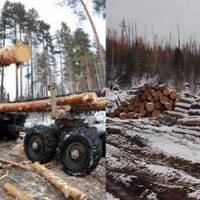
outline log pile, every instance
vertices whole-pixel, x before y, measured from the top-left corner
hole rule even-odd
[[[164,85],[150,85],[146,84],[132,92],[129,91],[127,96],[119,95],[114,101],[113,99],[111,104],[110,105],[107,110],[107,113],[109,117],[118,117],[121,119],[134,119],[140,117],[151,117],[157,119],[159,119],[161,115],[164,111],[173,111],[176,103],[181,97],[175,90],[171,90],[167,87]]]
[[[75,111],[94,111],[105,110],[107,102],[105,98],[101,97],[101,98],[97,97],[96,93],[82,93],[84,94],[76,95],[72,95],[63,97],[59,97],[56,99],[58,107],[61,109],[68,111],[70,110]],[[45,100],[43,100],[26,102],[6,103],[0,104],[0,113],[11,112],[47,112],[51,111],[52,107],[50,98]]]
[[[181,98],[179,103],[177,103],[175,107],[175,111],[180,114],[181,112],[184,117],[178,118],[176,122],[177,126],[173,129],[173,132],[184,135],[187,134],[198,136],[200,137],[199,130],[200,132],[200,127],[199,129],[200,123],[200,99],[199,97],[188,94],[183,94],[185,95]]]

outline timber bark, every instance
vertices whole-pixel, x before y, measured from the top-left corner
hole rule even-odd
[[[17,187],[10,183],[5,183],[3,187],[4,187],[4,189],[8,195],[10,195],[16,199],[21,200],[33,200],[33,198],[32,198],[27,194],[24,192],[20,191]]]
[[[105,61],[103,49],[100,43],[99,37],[95,26],[92,18],[88,10],[86,5],[85,4],[83,0],[80,0],[81,3],[84,8],[85,11],[87,15],[89,20],[94,34],[97,44],[97,48],[99,55],[101,66],[103,69],[103,74],[102,74],[105,80],[106,75],[105,72]],[[104,83],[105,85],[105,81],[104,79]]]
[[[88,111],[105,110],[107,103],[107,102],[105,98],[98,98],[96,94],[97,93],[82,93],[84,94],[77,95],[73,95],[64,97],[60,97],[56,98],[57,105],[59,106],[63,106],[70,105],[72,110],[77,111]],[[7,112],[37,112],[42,111],[47,112],[51,111],[52,107],[50,98],[46,100],[43,100],[26,102],[8,103],[0,104],[0,113]]]
[[[38,163],[34,163],[33,166],[33,167],[38,173],[44,177],[54,185],[59,191],[63,193],[63,195],[67,198],[71,197],[75,200],[86,200],[86,195],[82,192],[76,188],[71,186],[64,181],[60,178],[57,176],[52,172],[42,165]]]
[[[17,44],[11,47],[7,47],[3,48],[0,49],[0,59],[1,57],[0,63],[0,67],[5,66],[7,66],[14,63],[16,64],[17,63],[25,62],[29,60],[31,56],[28,46],[21,44]]]

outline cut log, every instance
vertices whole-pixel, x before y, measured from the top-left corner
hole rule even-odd
[[[181,97],[179,101],[179,102],[191,104],[194,103],[194,98],[182,97]]]
[[[168,96],[170,92],[171,91],[167,88],[164,88],[163,90],[163,94],[166,96]]]
[[[7,66],[11,64],[15,64],[28,61],[31,57],[30,51],[28,46],[23,44],[16,44],[16,45],[9,47],[1,48],[0,51],[0,66]]]
[[[150,92],[153,97],[156,96],[156,92],[153,88]]]
[[[192,116],[199,115],[200,115],[200,109],[190,109],[188,112],[188,114]]]
[[[185,118],[183,119],[179,119],[177,122],[178,124],[188,126],[200,126],[200,118]]]
[[[170,99],[175,100],[177,96],[177,95],[176,91],[172,90],[172,92],[171,90],[169,95]]]
[[[188,117],[188,115],[180,112],[172,111],[165,111],[164,113],[169,115],[173,117],[177,117],[175,118],[180,119]]]
[[[24,192],[20,191],[17,187],[10,183],[5,183],[3,187],[7,194],[15,198],[15,199],[22,200],[33,200],[33,198],[31,196]]]
[[[196,137],[200,138],[200,135],[198,131],[191,130],[187,129],[175,128],[172,130],[175,134],[176,133],[184,135],[192,135]]]
[[[134,119],[138,118],[138,113],[133,112],[129,112],[128,115],[128,119]]]
[[[123,120],[128,118],[128,117],[127,113],[122,113],[124,112],[120,113],[119,118]]]
[[[182,108],[176,107],[175,106],[174,111],[183,113],[187,114],[188,112],[188,110]]]
[[[19,163],[9,160],[2,158],[0,158],[0,162],[3,162],[11,165],[17,167],[28,170],[30,169],[30,167],[23,164]]]
[[[177,102],[175,105],[175,107],[182,108],[188,110],[190,109],[191,105],[187,103],[185,103]]]
[[[191,107],[193,109],[200,109],[200,103],[198,102],[196,102],[192,104]]]
[[[167,96],[163,95],[161,95],[160,98],[159,98],[161,103],[164,104],[168,103],[169,102],[169,98]]]
[[[172,105],[170,103],[166,102],[164,105],[167,111],[168,110],[172,110]]]
[[[158,110],[154,110],[152,113],[152,118],[157,119],[159,119],[161,115],[161,112]]]
[[[153,111],[155,107],[153,102],[150,102],[146,103],[145,107],[148,112],[152,112]]]
[[[58,106],[65,105],[70,105],[72,108],[72,110],[82,111],[83,110],[87,110],[85,111],[92,110],[105,110],[107,104],[107,100],[104,98],[99,100],[95,93],[83,93],[85,94],[77,95],[73,95],[64,97],[60,97],[55,100],[57,100],[57,104]],[[33,101],[29,102],[11,103],[0,104],[0,113],[5,112],[35,112],[42,111],[47,112],[51,111],[51,101],[52,100],[48,99],[47,100]]]
[[[134,105],[130,103],[130,104],[127,105],[129,111],[133,111],[134,109]]]
[[[42,165],[38,163],[34,163],[33,166],[33,167],[36,171],[37,172],[44,177],[49,181],[61,192],[62,192],[66,199],[70,197],[75,200],[86,200],[86,194],[85,194],[76,188],[71,186],[67,183],[57,176],[51,171]]]

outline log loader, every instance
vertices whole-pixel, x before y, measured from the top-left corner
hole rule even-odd
[[[21,102],[18,101],[10,103],[0,103],[0,138],[16,139],[21,131],[25,131],[26,133],[24,137],[24,148],[27,158],[33,162],[47,163],[54,157],[58,158],[65,172],[70,173],[68,174],[83,176],[88,174],[95,169],[104,151],[105,145],[105,133],[98,133],[97,130],[85,123],[85,113],[89,113],[93,111],[105,110],[107,102],[104,97],[99,97],[94,93],[74,94],[62,97],[57,97],[55,84],[52,73],[50,67],[49,70],[50,97],[46,99]],[[31,56],[27,45],[19,44],[12,47],[0,49],[0,67],[5,67],[15,63],[16,67],[16,84],[18,84],[18,69],[21,63],[26,62],[30,59]],[[24,129],[24,124],[28,116],[28,112],[50,112],[55,122],[53,125],[49,126],[40,125],[36,124],[32,127],[28,129]],[[18,99],[18,93],[16,90],[16,99]]]

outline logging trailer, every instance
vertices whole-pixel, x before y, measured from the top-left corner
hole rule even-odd
[[[104,152],[105,144],[105,133],[98,133],[95,129],[88,126],[85,122],[85,117],[82,116],[83,113],[90,113],[90,111],[106,110],[105,109],[107,103],[104,97],[99,98],[95,93],[87,93],[76,95],[72,95],[64,97],[56,97],[56,89],[51,70],[49,67],[50,98],[48,99],[22,102],[17,101],[18,99],[18,92],[16,88],[16,102],[8,103],[0,103],[0,139],[16,140],[18,137],[20,132],[25,132],[24,141],[24,150],[27,158],[33,162],[47,163],[54,157],[58,158],[65,172],[70,173],[68,174],[83,176],[88,174],[94,170]],[[0,49],[0,67],[2,68],[10,65],[11,64],[16,64],[16,86],[18,83],[18,69],[21,63],[28,61],[31,57],[28,46],[22,44],[18,44],[8,48],[4,48]],[[27,112],[51,112],[52,117],[56,122],[50,126],[39,125],[37,124],[27,130],[23,127],[28,116]]]

